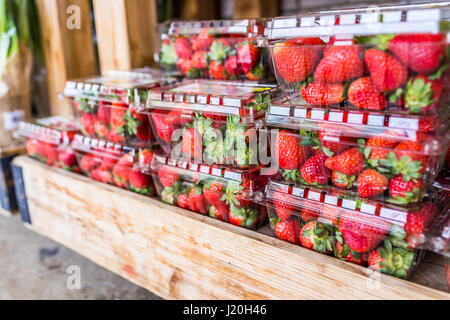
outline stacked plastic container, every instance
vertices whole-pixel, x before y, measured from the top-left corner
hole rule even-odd
[[[266,121],[271,130],[271,144],[276,164],[277,178],[270,181],[266,198],[272,228],[278,237],[313,250],[366,266],[400,278],[408,278],[421,259],[422,253],[418,248],[426,248],[430,241],[428,237],[442,212],[435,196],[428,193],[440,169],[448,141],[448,45],[447,41],[449,5],[421,5],[321,12],[269,19],[262,42],[269,49],[276,78],[286,96],[270,103]]]
[[[25,142],[26,151],[28,155],[46,164],[74,172],[79,172],[79,168],[77,163],[75,154],[71,147],[71,143],[75,136],[79,131],[78,127],[74,121],[64,117],[57,116],[53,117],[40,119],[33,122],[20,122],[19,126],[15,134],[17,137]]]

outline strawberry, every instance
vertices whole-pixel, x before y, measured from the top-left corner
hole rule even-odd
[[[215,207],[219,209],[226,208],[226,211],[228,211],[227,204],[224,197],[225,193],[224,191],[224,187],[222,183],[212,182],[208,183],[203,186],[203,194],[205,198],[210,205]]]
[[[208,54],[209,58],[212,62],[219,63],[221,64],[225,62],[226,59],[230,53],[231,50],[230,45],[227,39],[223,38],[219,38],[219,39],[214,40],[211,46]]]
[[[423,147],[420,143],[413,141],[404,141],[397,145],[393,151],[386,155],[386,159],[380,160],[380,164],[389,169],[391,173],[395,175],[399,174],[403,174],[403,179],[407,182],[411,179],[417,179],[421,178],[428,165],[429,157],[423,154]]]
[[[258,62],[260,57],[260,53],[259,48],[255,47],[255,45],[250,41],[246,40],[238,45],[237,51],[238,61],[244,73],[246,73],[251,72],[256,63]]]
[[[53,165],[57,162],[58,154],[58,146],[50,143],[46,143],[45,145],[46,163],[49,165]]]
[[[127,189],[129,188],[129,176],[131,169],[132,171],[133,160],[132,156],[128,154],[125,154],[120,158],[114,166],[112,170],[113,177],[113,181],[116,186]]]
[[[109,105],[105,102],[104,101],[100,101],[98,105],[97,118],[98,121],[104,124],[108,124],[110,123],[111,105]]]
[[[183,58],[190,59],[192,55],[192,51],[190,43],[188,39],[180,37],[181,38],[176,39],[174,43],[174,49],[176,54],[179,58]]]
[[[296,181],[300,174],[299,170],[300,166],[304,163],[310,154],[308,146],[301,146],[301,139],[297,135],[293,134],[285,130],[281,130],[277,136],[275,142],[275,152],[276,158],[280,167],[284,170],[283,176],[288,180]]]
[[[26,141],[25,148],[26,150],[28,155],[32,156],[36,156],[38,153],[37,145],[34,139],[30,138]]]
[[[97,120],[94,125],[95,134],[100,138],[103,139],[107,138],[109,133],[109,129],[108,125],[102,122]]]
[[[199,51],[194,53],[191,59],[191,67],[199,69],[205,69],[207,66],[207,55],[205,52]]]
[[[187,195],[183,193],[180,193],[177,198],[177,205],[181,208],[189,210],[189,199]]]
[[[365,216],[364,214],[346,212],[345,214],[341,216],[338,227],[344,241],[349,246],[351,250],[362,253],[372,250],[378,246],[386,237],[391,227],[390,223],[380,220],[376,217]]]
[[[129,136],[135,135],[137,139],[141,141],[146,142],[152,139],[152,132],[150,127],[149,120],[147,115],[142,113],[138,113],[133,110],[128,113],[126,134]]]
[[[208,210],[202,189],[200,186],[195,186],[190,189],[189,194],[189,204],[190,210],[191,210],[197,213],[204,215],[208,214]]]
[[[116,102],[111,105],[110,119],[110,124],[111,128],[116,129],[118,129],[124,126],[124,122],[125,114],[127,110],[127,106],[121,103],[117,102]]]
[[[328,158],[325,162],[325,166],[332,170],[334,170],[344,174],[350,176],[358,175],[364,168],[365,164],[365,159],[363,155],[360,151],[358,147],[355,147],[337,155],[333,157]]]
[[[161,110],[154,110],[151,114],[152,119],[154,128],[156,132],[160,139],[167,143],[172,143],[172,135],[177,126],[174,124],[172,119],[174,119],[170,114],[165,111]]]
[[[348,98],[351,103],[356,107],[361,109],[380,110],[384,110],[387,104],[383,94],[377,91],[372,82],[370,77],[362,77],[353,82],[350,86],[348,90]]]
[[[405,107],[412,112],[416,113],[420,112],[424,112],[436,107],[438,105],[443,87],[443,83],[442,79],[431,79],[427,77],[422,75],[418,75],[410,80],[409,81],[406,87],[405,96]]]
[[[337,171],[332,171],[332,181],[335,186],[340,188],[347,189],[351,189],[354,187],[356,180],[357,177],[354,175],[349,176]]]
[[[62,168],[66,170],[73,171],[77,166],[77,160],[75,155],[72,151],[68,150],[62,150],[58,155],[58,162],[60,163]]]
[[[107,170],[103,170],[99,168],[95,169],[91,172],[91,178],[98,181],[109,184],[113,184],[113,177],[111,172]]]
[[[365,264],[364,257],[361,253],[354,251],[352,251],[348,245],[345,242],[337,241],[336,242],[334,250],[334,255],[339,259],[352,263],[363,265]]]
[[[285,221],[289,220],[292,215],[296,210],[296,207],[291,204],[295,203],[295,199],[290,195],[285,193],[282,187],[278,187],[274,192],[272,196],[273,200],[273,205],[278,216],[278,217],[281,221]]]
[[[82,157],[80,161],[80,167],[85,173],[89,173],[100,164],[96,161],[94,157],[88,154]]]
[[[84,134],[88,136],[94,136],[95,134],[95,125],[96,119],[95,115],[88,113],[86,113],[82,115],[80,119],[80,128],[83,133]]]
[[[202,157],[202,137],[198,130],[192,127],[186,130],[183,134],[182,139],[182,148],[183,156],[187,158],[189,158],[198,159]]]
[[[405,181],[402,174],[396,176],[390,180],[389,189],[391,197],[390,202],[394,203],[403,204],[413,203],[418,201],[421,188],[422,184],[422,180],[410,179],[409,181]]]
[[[319,216],[319,214],[317,210],[315,209],[308,208],[304,206],[301,209],[299,214],[302,221],[306,223],[312,220],[317,220]]]
[[[198,51],[202,50],[204,51],[209,50],[210,47],[213,41],[213,35],[209,33],[209,28],[203,28],[200,32],[198,36],[192,41],[192,48],[194,51]]]
[[[394,90],[406,84],[408,76],[408,71],[402,63],[394,56],[381,50],[375,49],[370,49],[365,52],[364,58],[370,72],[370,76],[375,87],[382,92]]]
[[[215,61],[213,61],[210,63],[209,70],[210,76],[214,79],[221,80],[225,80],[229,78],[229,76],[226,72],[225,68],[224,68],[223,64],[219,63]]]
[[[363,62],[360,56],[361,54],[361,47],[357,45],[353,45],[349,46],[328,46],[324,52],[324,56],[318,65],[315,71],[314,76],[315,81],[319,82],[336,83],[341,83],[353,78],[357,78],[362,76],[364,72]]]
[[[121,143],[125,142],[125,137],[124,139],[123,135],[119,134],[118,130],[116,129],[111,128],[108,134],[108,140],[115,143]]]
[[[368,260],[369,267],[374,270],[394,276],[403,279],[407,277],[409,271],[414,264],[414,252],[401,248],[393,248],[392,244],[389,240],[385,240],[383,245],[377,249],[370,252]]]
[[[271,223],[274,227],[277,238],[281,240],[286,241],[293,243],[297,243],[299,242],[298,238],[300,227],[299,221],[296,219],[291,220],[287,221],[281,221],[276,218],[272,218]]]
[[[307,85],[301,89],[301,93],[304,100],[308,103],[313,105],[326,106],[334,104],[338,104],[344,101],[344,87],[342,84],[338,84],[318,82],[314,82]]]
[[[312,250],[322,253],[328,254],[332,252],[332,226],[318,222],[313,220],[306,223],[300,231],[299,238],[301,245],[306,248]]]
[[[440,33],[436,34],[425,33],[421,34],[404,34],[395,36],[389,43],[389,49],[407,66],[414,71],[423,74],[430,74],[438,68],[445,56],[445,52],[447,43],[445,35]]]
[[[255,81],[259,80],[263,78],[265,74],[265,69],[264,65],[258,65],[252,69],[252,71],[245,73],[245,75],[248,80]]]
[[[178,190],[177,187],[173,186],[175,187],[166,187],[162,190],[161,195],[161,200],[165,203],[172,205],[177,205],[178,194]]]
[[[281,43],[276,43],[273,48],[273,57],[276,69],[281,76],[286,82],[293,83],[305,81],[313,72],[316,65],[320,57],[320,49],[317,50],[318,47],[303,45],[295,40]],[[323,45],[325,43],[317,37]]]
[[[422,235],[424,232],[431,224],[433,222],[436,215],[436,207],[433,203],[429,202],[423,203],[418,211],[409,212],[407,216],[407,220],[404,226],[404,229],[407,235]]]
[[[362,197],[369,198],[374,197],[383,193],[388,188],[389,180],[383,175],[377,171],[373,169],[367,169],[361,173],[358,177],[357,182],[358,194]]]
[[[251,228],[255,228],[258,222],[259,214],[259,213],[256,209],[252,208],[237,208],[233,206],[230,206],[229,215],[229,221],[231,224],[251,229]]]
[[[134,168],[130,170],[129,175],[129,186],[130,190],[143,195],[152,195],[154,192],[153,188],[152,181],[149,175],[147,174],[142,173],[139,169]]]
[[[370,151],[369,158],[370,159],[374,160],[378,160],[385,159],[387,154],[389,153],[390,149],[394,148],[398,143],[397,141],[380,137],[370,137],[366,142],[366,149]]]
[[[137,156],[137,161],[139,165],[145,167],[149,168],[152,162],[154,155],[153,151],[149,149],[142,149],[144,150],[140,150]]]
[[[235,77],[238,76],[241,72],[238,64],[238,60],[237,56],[231,56],[225,61],[224,68],[225,66],[225,70],[231,77]]]
[[[212,218],[222,221],[228,221],[229,217],[228,207],[221,207],[217,208],[213,206],[210,206],[209,211],[209,216]]]
[[[331,174],[330,170],[324,165],[327,156],[322,152],[311,157],[304,163],[300,170],[302,178],[309,184],[316,185],[326,185]]]
[[[178,175],[169,167],[165,166],[161,166],[158,170],[157,172],[159,179],[160,182],[163,187],[172,187],[179,179]]]
[[[320,142],[321,147],[319,148],[328,156],[332,156],[336,154],[340,154],[340,153],[345,151],[345,150],[349,149],[350,145],[348,142],[352,142],[351,140],[343,137],[337,137],[332,134],[331,135],[325,131],[321,130],[318,134],[318,138]]]
[[[192,67],[191,63],[191,59],[185,58],[181,58],[177,60],[176,65],[183,75],[187,76]]]

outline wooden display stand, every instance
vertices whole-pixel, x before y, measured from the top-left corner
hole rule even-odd
[[[70,248],[98,264],[167,299],[450,299],[450,294],[414,283],[378,274],[379,281],[373,282],[368,276],[368,269],[313,252],[260,233],[251,231],[173,207],[152,199],[93,181],[83,176],[48,167],[27,157],[19,157],[13,162],[22,175],[26,204],[21,203],[22,214],[31,229]]]

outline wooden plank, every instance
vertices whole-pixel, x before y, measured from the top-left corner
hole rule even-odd
[[[210,0],[185,0],[180,3],[181,6],[180,11],[180,18],[184,20],[207,20],[216,19],[216,1]]]
[[[266,235],[241,228],[173,207],[152,199],[92,181],[85,177],[49,167],[26,157],[15,158],[15,164],[22,167],[33,230],[67,246],[106,268],[167,299],[450,299],[450,294],[410,282],[379,274],[379,281],[375,283],[368,278],[368,269],[313,252]]]
[[[158,37],[156,29],[157,25],[157,20],[156,5],[155,1],[141,0],[116,0],[113,5],[110,0],[94,0],[93,2],[100,64],[102,72],[113,70],[123,70],[153,65],[154,61],[153,57]]]
[[[93,40],[90,16],[90,5],[89,0],[37,0],[36,2],[40,20],[47,71],[47,79],[49,94],[51,114],[73,114],[70,105],[65,101],[58,98],[58,94],[63,91],[66,80],[94,74],[97,72],[97,66]],[[71,10],[68,14],[68,8],[78,8],[80,13]]]
[[[234,1],[234,19],[253,18],[265,18],[277,16],[279,12],[279,2],[270,0],[241,0],[237,1]]]

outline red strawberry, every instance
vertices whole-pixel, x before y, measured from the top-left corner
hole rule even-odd
[[[113,103],[111,107],[110,118],[110,122],[111,128],[116,129],[118,129],[124,126],[125,116],[127,109],[128,109],[126,105],[116,102],[114,103]]]
[[[343,238],[350,248],[351,250],[362,253],[369,251],[377,247],[385,238],[390,229],[391,225],[387,222],[383,220],[380,220],[376,217],[365,216],[364,214],[352,213],[346,212],[345,215],[342,215],[339,222],[339,230],[341,233]]]
[[[273,196],[273,205],[277,214],[279,219],[282,221],[287,221],[292,215],[296,211],[296,207],[293,204],[295,203],[295,199],[290,195],[285,192],[281,186],[274,191],[272,198]]]
[[[187,195],[183,193],[180,193],[177,198],[177,204],[180,208],[187,209],[188,211],[189,207],[189,199]]]
[[[295,219],[287,221],[280,221],[275,218],[276,219],[271,219],[271,223],[275,226],[275,231],[278,238],[278,239],[286,241],[293,243],[298,243],[298,238],[300,227],[300,225],[297,219]]]
[[[203,194],[205,198],[211,206],[213,206],[219,209],[226,208],[225,212],[226,211],[228,211],[227,204],[225,199],[222,200],[225,194],[224,191],[224,187],[222,183],[212,182],[211,183],[207,183],[203,188]]]
[[[334,104],[338,104],[344,101],[344,86],[341,84],[337,84],[318,82],[314,82],[309,84],[305,87],[301,89],[301,93],[304,100],[308,103],[314,105],[326,106]]]
[[[129,175],[132,168],[133,163],[133,159],[129,154],[125,154],[127,155],[122,156],[119,160],[114,166],[112,170],[114,184],[119,187],[128,189],[129,187]]]
[[[95,115],[88,113],[86,113],[81,116],[80,121],[81,131],[86,135],[90,136],[94,136],[95,134],[95,125],[96,119]]]
[[[358,177],[357,182],[358,194],[362,197],[369,198],[374,197],[383,193],[388,188],[389,180],[383,175],[377,171],[373,169],[367,169],[361,173]]]
[[[331,156],[338,154],[347,150],[350,146],[349,142],[353,142],[353,140],[327,133],[325,129],[321,131],[320,130],[318,136],[321,146],[321,150],[325,152],[326,155]]]
[[[381,50],[375,49],[370,49],[365,52],[365,61],[368,67],[372,81],[377,89],[382,92],[394,90],[406,84],[408,76],[408,71],[402,63],[394,56]]]
[[[203,195],[202,187],[198,186],[193,186],[195,187],[192,187],[189,193],[189,204],[190,210],[194,211],[195,212],[204,215],[208,214],[208,210],[205,199]]]
[[[316,220],[318,219],[320,214],[320,210],[317,210],[317,208],[311,208],[311,206],[305,207],[307,206],[303,206],[300,211],[300,217],[303,222],[308,222],[312,220]],[[316,207],[314,206],[312,205],[312,207]]]
[[[199,69],[205,69],[207,66],[207,55],[206,53],[202,51],[199,51],[194,53],[191,59],[191,67]]]
[[[189,40],[185,38],[179,38],[175,40],[174,44],[174,48],[176,55],[180,58],[190,59],[192,55],[192,51]]]
[[[397,145],[394,150],[394,153],[399,161],[396,163],[392,163],[393,168],[398,165],[398,172],[407,175],[414,175],[414,172],[423,173],[426,169],[428,165],[429,159],[428,155],[424,155],[423,149],[423,145],[416,141],[404,141]],[[411,162],[418,162],[417,165],[411,164]],[[420,176],[412,176],[417,178]],[[411,168],[407,168],[411,166]],[[401,171],[404,169],[405,171]],[[410,166],[407,165],[410,164]]]
[[[433,80],[422,75],[418,75],[410,80],[406,86],[405,99],[405,107],[414,113],[423,112],[427,111],[436,107],[439,103],[440,98],[443,87],[443,79],[437,79]]]
[[[38,154],[38,150],[37,145],[34,139],[30,138],[26,141],[25,148],[26,150],[28,155],[33,156],[37,155]]]
[[[347,189],[352,189],[354,186],[357,177],[353,175],[351,176],[346,175],[337,171],[332,171],[332,178],[333,184],[337,187]]]
[[[340,243],[342,242],[337,241],[335,247],[334,253],[336,257],[342,260],[352,263],[363,265],[365,264],[364,258],[362,254],[358,252],[352,251],[348,245],[344,242],[344,244]]]
[[[409,271],[413,265],[414,253],[415,252],[400,248],[393,248],[392,244],[389,240],[385,240],[383,245],[377,249],[372,251],[369,255],[368,262],[370,268],[376,271],[380,271],[387,274],[403,279],[407,277]]]
[[[130,190],[140,194],[147,195],[152,195],[154,191],[153,189],[151,177],[147,174],[142,173],[139,169],[134,168],[130,170],[129,175],[129,184]]]
[[[418,211],[409,212],[407,216],[407,220],[404,226],[404,229],[407,235],[422,235],[424,232],[430,225],[433,221],[436,214],[436,207],[433,203],[429,202],[423,203]]]
[[[229,221],[231,224],[251,229],[256,227],[257,224],[259,219],[259,211],[254,208],[238,208],[234,206],[231,206],[229,212]]]
[[[98,181],[109,184],[113,184],[113,177],[111,172],[106,170],[103,170],[99,168],[95,169],[91,172],[91,178]]]
[[[328,225],[313,220],[306,223],[301,230],[299,235],[299,239],[302,246],[308,249],[327,254],[332,252],[332,241],[331,243],[332,235],[332,227]]]
[[[340,172],[346,175],[351,176],[358,175],[364,168],[365,164],[365,160],[363,155],[360,151],[358,147],[355,147],[333,157],[326,159],[325,166],[332,170]]]
[[[392,198],[390,201],[395,203],[406,204],[410,203],[417,202],[419,198],[419,194],[421,190],[422,183],[421,179],[417,180],[413,179],[405,181],[402,174],[396,176],[390,180],[389,188],[390,194]]]
[[[165,111],[161,110],[154,110],[151,114],[153,125],[155,129],[156,133],[159,137],[159,138],[165,142],[170,143],[172,142],[172,135],[174,131],[177,127],[173,122],[173,117]]]
[[[256,63],[258,62],[260,57],[260,53],[259,48],[255,47],[255,46],[252,42],[248,41],[245,41],[239,45],[237,51],[238,61],[244,73],[246,73],[251,72]]]
[[[46,161],[48,165],[54,165],[57,160],[58,156],[58,146],[54,145],[50,143],[46,143],[45,146]]]
[[[70,170],[74,170],[77,165],[77,160],[75,155],[72,151],[68,150],[62,150],[58,155],[58,161],[61,165],[63,169]]]
[[[209,216],[212,218],[222,221],[228,221],[229,217],[228,207],[227,206],[223,207],[224,206],[217,208],[213,206],[210,206],[209,211]]]
[[[98,105],[97,118],[97,120],[103,123],[104,124],[108,124],[110,123],[111,105],[107,104],[106,102],[100,101]]]
[[[300,174],[299,171],[300,166],[304,163],[310,154],[309,147],[301,145],[301,140],[298,135],[293,134],[286,130],[282,130],[276,138],[275,143],[275,152],[276,158],[280,167],[285,170],[283,176],[288,180],[297,180],[298,175]]]
[[[224,68],[225,66],[225,70],[231,77],[235,77],[237,76],[241,73],[239,68],[237,56],[231,56],[225,61]]]
[[[137,159],[139,165],[145,167],[149,168],[152,162],[154,155],[153,151],[149,149],[144,149],[138,152]]]
[[[96,121],[94,127],[95,133],[98,137],[103,139],[108,137],[109,131],[109,129],[108,125],[100,121]]]
[[[127,120],[127,129],[126,127],[127,134],[131,136],[134,135],[141,141],[146,142],[150,141],[152,138],[152,132],[150,127],[149,120],[147,114],[139,113],[134,110],[128,113]]]
[[[416,34],[396,35],[389,43],[389,49],[396,54],[397,57],[407,66],[416,72],[424,74],[429,74],[437,69],[441,63],[444,56],[447,43],[446,40],[445,35],[440,33],[437,34],[423,33],[421,34]]]
[[[210,47],[213,41],[213,35],[209,33],[209,28],[203,28],[200,32],[198,36],[192,42],[192,49],[195,51],[203,50],[205,51],[209,50]]]
[[[115,143],[121,143],[125,141],[125,139],[123,135],[119,134],[118,130],[116,129],[111,128],[111,129],[108,134],[108,140]]]
[[[224,80],[228,79],[229,76],[226,73],[226,71],[223,65],[224,64],[219,63],[215,61],[213,61],[210,63],[209,70],[210,76],[214,79],[220,80]]]
[[[360,56],[361,54],[361,47],[357,45],[352,46],[331,46],[326,48],[323,58],[318,65],[315,71],[314,76],[315,81],[319,82],[336,83],[341,83],[353,78],[361,77],[364,72],[363,62]]]
[[[186,130],[183,134],[182,139],[182,148],[183,156],[191,158],[198,159],[202,157],[202,137],[198,130],[192,127]]]
[[[287,82],[293,83],[305,81],[308,76],[312,74],[317,63],[320,57],[320,46],[315,47],[313,46],[303,45],[295,40],[281,43],[276,43],[273,49],[273,57],[276,69],[283,79]],[[317,39],[323,44],[325,43],[318,38]]]
[[[362,109],[379,110],[384,110],[387,104],[383,94],[377,91],[372,82],[370,77],[363,77],[353,82],[350,86],[348,90],[348,97],[351,103],[355,106]]]
[[[304,180],[309,184],[314,184],[323,185],[328,183],[328,179],[331,175],[330,170],[326,167],[324,163],[327,158],[327,156],[322,152],[311,157],[305,162],[301,168],[301,175]]]
[[[88,154],[82,157],[80,161],[80,167],[85,173],[89,173],[90,172],[96,167],[100,164],[96,161],[94,157]]]
[[[165,166],[161,166],[158,170],[157,172],[160,182],[163,187],[172,187],[179,179],[179,178],[175,171],[169,167]]]
[[[378,160],[385,159],[387,154],[389,153],[391,149],[395,147],[398,143],[397,141],[384,138],[380,137],[372,137],[367,140],[366,145],[367,148],[370,148],[370,152],[369,159]]]

